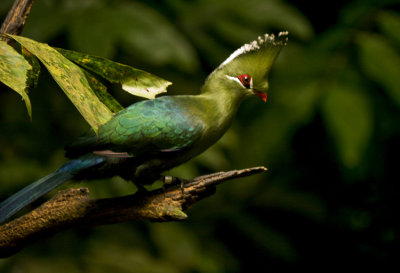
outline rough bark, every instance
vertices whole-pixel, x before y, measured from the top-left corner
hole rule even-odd
[[[5,33],[9,34],[18,35],[21,33],[31,9],[32,5],[34,1],[32,0],[15,0],[13,5],[2,25],[0,29],[0,33]],[[9,39],[5,37],[0,36],[0,40],[9,41]]]
[[[170,185],[162,189],[150,192],[141,191],[133,195],[104,199],[94,199],[89,196],[89,192],[87,188],[75,189],[69,189],[60,191],[51,199],[32,211],[0,227],[0,257],[7,257],[17,252],[26,246],[39,239],[61,231],[77,227],[110,224],[141,219],[153,221],[174,221],[183,220],[189,217],[183,212],[200,200],[214,193],[216,185],[229,179],[247,176],[266,171],[266,167],[255,167],[246,169],[215,173],[194,178],[183,185]]]

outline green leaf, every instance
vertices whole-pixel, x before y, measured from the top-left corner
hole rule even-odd
[[[164,256],[179,268],[183,269],[192,267],[196,267],[196,263],[199,259],[201,254],[202,254],[199,250],[198,242],[195,236],[186,229],[177,223],[169,223],[166,225],[152,225],[150,232],[152,238],[157,245],[158,248]],[[174,244],[169,243],[173,240]]]
[[[61,3],[64,1],[51,1],[36,1],[29,15],[28,20],[29,23],[25,24],[21,35],[39,41],[49,41],[58,37],[65,27],[73,20],[72,16],[68,13],[68,9],[64,3]]]
[[[363,70],[371,79],[381,85],[391,99],[400,107],[400,79],[399,75],[400,61],[400,56],[393,46],[381,36],[369,33],[362,33],[364,34],[359,34],[356,41],[359,48],[359,59]]]
[[[237,229],[241,231],[242,235],[247,236],[254,243],[261,247],[267,251],[272,255],[278,257],[287,262],[292,262],[298,259],[298,254],[292,243],[285,234],[272,228],[263,224],[259,219],[255,218],[249,214],[236,214],[232,219],[233,223]]]
[[[68,39],[73,49],[79,51],[92,53],[90,54],[110,58],[114,55],[116,48],[116,44],[118,41],[114,27],[112,22],[109,22],[119,15],[114,13],[109,7],[105,7],[101,5],[97,5],[92,7],[81,10],[74,13],[74,18],[68,26]],[[107,21],[103,19],[107,17]]]
[[[400,17],[399,13],[391,11],[383,11],[385,12],[380,12],[377,17],[377,22],[385,35],[387,36],[397,43],[397,45],[400,45],[400,35],[399,31],[400,27]]]
[[[321,198],[309,192],[294,191],[290,190],[274,185],[270,185],[266,190],[258,193],[252,201],[252,203],[256,206],[272,208],[276,208],[287,211],[293,212],[297,214],[306,216],[316,221],[322,221],[326,219],[327,213],[327,209]]]
[[[227,19],[225,20],[218,20],[214,22],[214,29],[220,36],[225,38],[226,40],[235,44],[240,44],[244,41],[249,41],[254,40],[254,38],[261,34],[259,30],[250,28],[248,25],[243,25],[242,22],[234,19],[229,20]]]
[[[94,130],[97,132],[99,126],[103,125],[106,122],[112,117],[112,112],[99,99],[91,88],[87,80],[85,75],[79,67],[70,61],[53,48],[44,43],[40,43],[24,37],[12,35],[7,35],[19,43],[38,58],[46,67],[52,76],[81,114]]]
[[[20,94],[25,102],[29,117],[31,118],[32,114],[31,105],[26,89],[27,89],[28,74],[32,67],[25,59],[25,58],[11,47],[6,42],[0,41],[0,80],[6,85]]]
[[[129,3],[125,1],[116,7],[115,12],[117,15],[112,18],[114,26],[114,30],[118,32],[118,36],[122,46],[129,52],[131,52],[144,61],[153,65],[162,66],[169,64],[174,66],[182,70],[190,72],[196,71],[199,67],[198,59],[195,51],[193,47],[187,40],[176,28],[172,23],[155,10],[143,4],[136,2]]]
[[[244,20],[246,22],[256,24],[264,27],[275,27],[284,30],[288,30],[293,35],[302,39],[306,40],[310,39],[314,35],[312,26],[308,19],[295,8],[292,6],[287,4],[283,1],[246,0],[246,8],[243,8],[241,0],[231,1],[227,0],[227,5],[232,11],[237,13],[243,20],[238,20],[239,22]]]
[[[113,83],[121,83],[124,90],[134,95],[151,99],[155,98],[156,95],[167,91],[166,89],[171,83],[159,77],[138,69],[136,69],[130,66],[111,61],[105,58],[85,54],[73,51],[62,49],[56,49],[67,58]]]
[[[28,62],[31,65],[32,69],[28,70],[27,77],[28,75],[27,84],[27,88],[32,89],[36,88],[38,81],[40,73],[40,65],[38,60],[36,57],[23,47],[21,47],[21,52],[24,57]]]
[[[371,104],[368,96],[360,90],[357,89],[357,85],[350,85],[343,83],[336,83],[327,87],[327,92],[322,104],[322,113],[327,127],[336,144],[340,158],[344,166],[350,169],[355,168],[361,161],[372,135],[373,127],[373,114],[371,108]]]
[[[87,71],[83,70],[90,85],[92,89],[95,93],[97,97],[99,97],[100,101],[107,105],[108,108],[114,113],[121,111],[123,108],[115,98],[108,93],[107,88],[94,76]]]

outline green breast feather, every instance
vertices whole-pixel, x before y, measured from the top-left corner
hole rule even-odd
[[[183,104],[178,97],[161,97],[156,99],[138,102],[116,114],[108,123],[99,128],[99,132],[97,136],[94,135],[82,138],[68,147],[70,154],[74,156],[88,152],[88,151],[111,150],[115,152],[127,152],[133,155],[137,155],[153,151],[180,149],[190,146],[198,137],[204,127],[203,122],[197,117],[192,115],[190,110],[186,108],[191,105]]]

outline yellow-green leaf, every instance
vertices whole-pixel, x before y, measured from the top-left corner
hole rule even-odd
[[[40,73],[40,65],[38,59],[31,53],[23,47],[21,47],[21,52],[24,57],[28,62],[31,65],[32,69],[28,70],[27,77],[27,91],[28,93],[28,89],[32,89],[36,88],[38,81]]]
[[[339,157],[346,168],[352,169],[358,166],[364,156],[373,132],[373,116],[371,104],[369,97],[362,90],[358,89],[356,85],[350,85],[338,82],[339,83],[333,83],[326,87],[326,95],[323,100],[322,107],[322,111],[326,126],[333,138],[337,147]]]
[[[23,56],[16,51],[10,46],[6,42],[0,41],[0,80],[6,85],[20,94],[25,102],[28,113],[31,118],[32,114],[31,105],[26,89],[27,85],[28,73],[33,67],[25,60]]]
[[[95,131],[112,117],[112,111],[104,104],[100,100],[92,89],[83,71],[75,64],[66,58],[55,49],[46,44],[37,42],[24,37],[12,35],[7,35],[19,43],[39,59],[46,67],[54,79],[90,125]]]
[[[398,46],[400,45],[400,35],[399,31],[400,27],[400,15],[398,12],[392,11],[381,11],[380,13],[379,11],[377,18],[377,22],[382,31],[387,37],[392,39],[393,41],[397,43],[397,47]]]
[[[67,58],[113,83],[121,83],[124,90],[134,95],[150,99],[153,99],[158,94],[166,92],[166,88],[172,83],[159,77],[139,69],[136,69],[130,66],[111,61],[105,58],[85,54],[78,52],[58,48],[57,50]]]
[[[90,85],[98,98],[105,104],[106,104],[109,109],[114,113],[118,112],[124,109],[114,97],[109,93],[108,92],[106,86],[105,86],[94,76],[87,71],[83,70]]]
[[[362,33],[357,36],[356,41],[359,48],[359,59],[363,70],[372,80],[379,84],[391,99],[400,107],[400,78],[399,74],[400,62],[400,54],[392,44],[387,41],[384,37],[376,34],[368,33]]]

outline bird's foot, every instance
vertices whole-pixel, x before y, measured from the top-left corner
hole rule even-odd
[[[164,176],[163,175],[162,180],[165,185],[169,185],[180,184],[180,188],[182,192],[182,195],[184,192],[184,184],[188,182],[189,180],[184,179],[176,177],[170,176]]]

